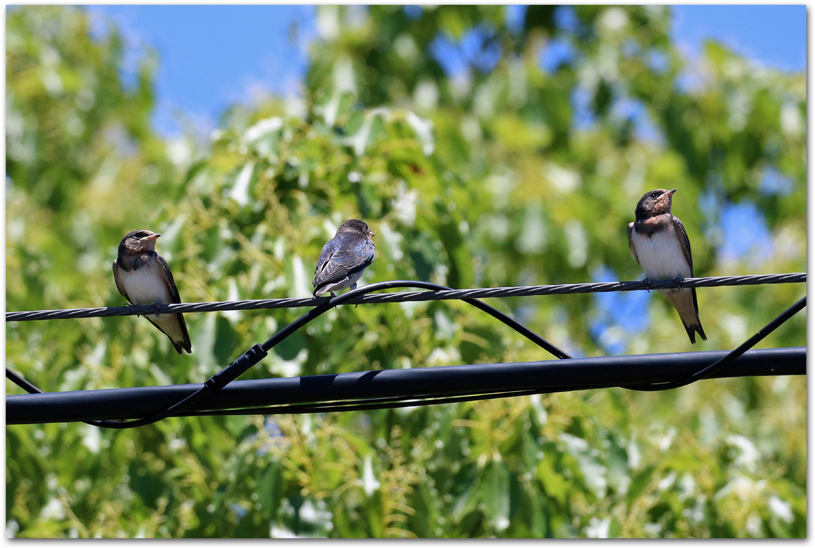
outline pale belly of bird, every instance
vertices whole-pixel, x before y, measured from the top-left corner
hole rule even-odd
[[[664,279],[673,279],[679,276],[686,278],[691,276],[691,272],[678,239],[673,229],[655,233],[650,237],[637,234],[633,235],[633,241],[640,264],[648,278],[653,280]]]
[[[172,295],[164,282],[159,278],[159,274],[155,271],[148,267],[142,267],[131,271],[122,273],[122,279],[128,295],[132,303],[138,305],[147,305],[159,303],[164,304],[168,304],[172,303]],[[152,319],[161,321],[170,317],[166,315],[150,315]]]

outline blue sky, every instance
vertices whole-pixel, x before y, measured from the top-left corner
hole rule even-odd
[[[159,54],[159,70],[156,84],[157,108],[153,119],[158,131],[168,136],[181,133],[175,116],[181,111],[202,130],[214,129],[221,112],[231,103],[248,101],[257,89],[283,94],[295,92],[305,73],[308,41],[316,35],[315,7],[304,5],[293,6],[137,5],[87,6],[90,12],[105,15],[118,24],[130,47],[126,60],[131,70],[146,45],[154,48]],[[101,32],[105,27],[98,23],[95,28]]]
[[[806,70],[806,5],[796,5],[688,5],[674,6],[674,24],[673,33],[686,53],[693,57],[698,56],[702,41],[707,38],[715,38],[742,54],[769,67],[790,71]]]
[[[160,56],[157,90],[158,106],[154,119],[157,129],[167,136],[179,133],[175,113],[182,111],[203,130],[215,128],[220,113],[231,103],[250,100],[254,90],[263,89],[283,94],[296,92],[305,72],[308,42],[316,36],[315,7],[306,5],[287,6],[95,5],[88,7],[89,11],[111,17],[123,30],[131,48],[130,57],[131,63],[144,45],[155,47]],[[763,65],[790,71],[806,69],[806,6],[719,5],[715,6],[683,5],[674,7],[673,33],[685,54],[692,58],[698,57],[703,39],[714,38]],[[522,8],[508,7],[511,20],[521,21]]]

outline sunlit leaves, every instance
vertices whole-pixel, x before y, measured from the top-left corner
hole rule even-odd
[[[707,46],[701,72],[693,72],[670,39],[668,7],[531,6],[514,21],[505,6],[322,6],[318,11],[319,40],[313,46],[304,97],[227,108],[214,134],[163,141],[148,130],[156,59],[141,58],[135,84],[121,78],[123,43],[115,28],[92,38],[85,13],[75,8],[21,7],[9,10],[7,25],[7,309],[23,310],[124,304],[109,272],[119,239],[129,230],[146,227],[163,234],[158,246],[173,270],[183,302],[307,296],[319,250],[345,218],[363,218],[376,233],[377,257],[360,282],[415,278],[460,287],[591,281],[597,273],[627,280],[641,275],[624,238],[637,200],[648,188],[678,188],[673,212],[683,220],[693,245],[695,275],[725,274],[724,268],[793,271],[805,269],[806,79],[755,67],[717,43]],[[803,536],[806,531],[806,386],[802,378],[779,377],[704,382],[667,393],[642,394],[616,389],[403,409],[302,416],[174,418],[137,431],[91,431],[84,425],[15,426],[7,429],[7,530],[18,536],[292,537],[610,537]],[[8,324],[7,363],[46,390],[76,390],[203,381],[254,343],[263,341],[304,312],[297,309],[186,315],[195,353],[178,358],[163,335],[138,317]],[[281,343],[243,378],[546,359],[537,347],[463,302],[345,307],[331,311]],[[600,301],[584,295],[495,301],[538,333],[585,356],[608,352],[591,322],[598,317],[620,332],[619,309],[598,310]],[[733,346],[802,294],[800,285],[705,289],[698,296],[709,349]],[[763,215],[773,246],[773,257],[758,264],[721,262],[721,218],[730,205],[748,201]],[[674,310],[655,294],[638,316],[647,329],[625,337],[628,352],[689,351]],[[803,345],[806,315],[800,314],[763,344],[771,346]],[[450,75],[433,45],[442,40],[461,62],[462,74]],[[556,62],[543,62],[552,47],[569,52]]]

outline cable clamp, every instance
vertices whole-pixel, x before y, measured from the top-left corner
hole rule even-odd
[[[205,386],[210,392],[214,392],[218,391],[241,375],[247,370],[265,357],[268,353],[260,344],[256,344],[230,364],[205,382]]]

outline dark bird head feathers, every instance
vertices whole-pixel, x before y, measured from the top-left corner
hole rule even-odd
[[[336,234],[345,233],[352,233],[359,234],[365,237],[370,238],[375,235],[364,221],[353,219],[348,219],[338,229]]]
[[[157,238],[162,234],[156,234],[149,230],[138,230],[129,233],[123,238],[118,247],[118,254],[121,256],[126,254],[133,255],[150,251],[154,251]]]
[[[657,189],[646,193],[640,200],[637,205],[635,212],[636,220],[641,220],[671,212],[672,202],[672,197],[677,189],[669,190]]]

